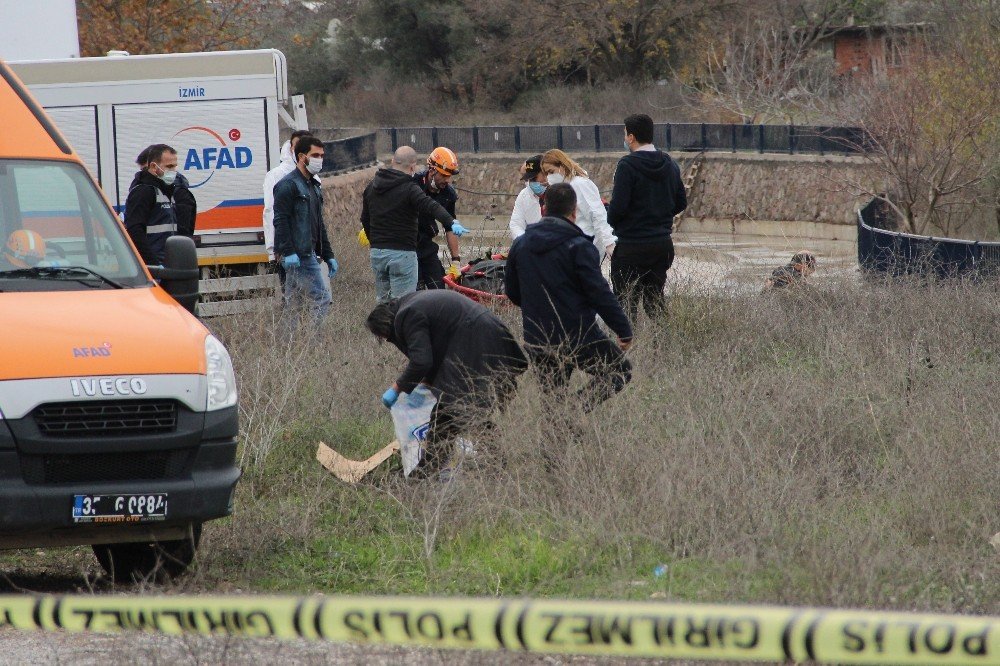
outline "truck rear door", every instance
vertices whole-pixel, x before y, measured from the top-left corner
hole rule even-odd
[[[214,101],[193,101],[114,105],[114,116],[117,175],[117,200],[122,208],[137,168],[134,160],[141,150],[152,143],[167,143],[178,151],[179,171],[187,177],[198,204],[196,241],[199,245],[199,261],[203,264],[266,262],[261,223],[263,206],[262,185],[269,161],[266,99],[253,99]],[[199,88],[192,88],[188,94],[198,96]]]

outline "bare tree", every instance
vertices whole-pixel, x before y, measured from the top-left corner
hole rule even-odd
[[[860,126],[864,133],[862,149],[873,173],[871,182],[857,184],[861,191],[880,199],[896,212],[902,230],[912,233],[950,236],[961,232],[981,235],[986,218],[1000,226],[998,165],[1000,159],[1000,77],[995,64],[1000,58],[1000,33],[994,28],[1000,9],[997,2],[948,2],[949,11],[959,12],[940,30],[933,48],[924,50],[920,57],[913,57],[905,70],[885,80],[869,80],[858,87],[842,121]]]
[[[697,49],[688,50],[702,54],[689,73],[679,73],[679,78],[688,81],[689,96],[698,107],[714,108],[749,124],[777,120],[793,122],[798,115],[821,112],[837,87],[832,49],[820,47],[831,38],[837,25],[845,19],[853,3],[848,0],[815,3],[801,0],[785,0],[780,2],[751,2],[744,5],[743,10],[703,35]]]

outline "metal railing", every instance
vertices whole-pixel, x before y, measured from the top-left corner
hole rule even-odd
[[[559,148],[569,152],[623,152],[623,126],[619,124],[596,124],[592,125],[577,125],[438,127],[406,127],[380,128],[377,132],[379,154],[393,151],[401,145],[410,145],[423,154],[437,146],[446,146],[460,153],[540,153],[552,148]],[[691,123],[661,123],[654,126],[654,145],[668,151],[716,151],[800,154],[857,154],[865,151],[867,143],[862,129],[849,127]]]
[[[896,216],[883,199],[875,198],[858,211],[858,263],[864,270],[893,275],[913,274],[946,277],[965,275],[1000,275],[1000,242],[988,242],[916,235],[889,230],[884,227],[894,224]]]

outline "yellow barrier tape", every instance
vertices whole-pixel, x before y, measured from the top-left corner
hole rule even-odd
[[[806,661],[846,664],[1000,664],[1000,617],[921,614],[876,611],[636,602],[330,596],[172,596],[146,597],[45,595],[41,596],[0,596],[0,627],[36,630],[115,632],[131,630],[162,633],[311,639],[344,642],[547,653],[748,661]]]

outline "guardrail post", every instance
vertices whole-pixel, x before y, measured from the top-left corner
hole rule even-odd
[[[818,127],[817,130],[819,133],[819,153],[821,156],[825,155],[826,149],[826,143],[825,128]]]
[[[392,127],[390,131],[391,144],[392,152],[394,152],[398,149],[399,145],[398,140],[398,128]]]
[[[701,123],[701,145],[702,151],[707,151],[707,127],[705,123]]]
[[[734,154],[737,150],[737,132],[736,125],[732,123],[731,128],[731,139],[732,151]]]
[[[479,153],[479,127],[475,125],[472,129],[473,153]]]
[[[563,126],[558,124],[557,129],[557,136],[556,138],[557,148],[561,150],[564,148]]]
[[[520,126],[514,126],[514,138],[515,152],[518,153],[521,151],[521,145]]]
[[[666,123],[666,151],[672,151],[672,127],[671,123]]]
[[[765,153],[765,126],[761,123],[758,127],[758,147],[759,153]]]
[[[438,146],[438,127],[431,127],[432,146],[432,150]]]
[[[600,126],[595,124],[594,127],[594,131],[595,151],[600,153],[601,149],[601,145]]]
[[[795,148],[795,142],[794,125],[789,123],[788,128],[788,154],[794,154]]]

